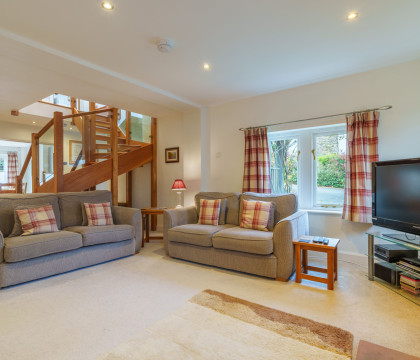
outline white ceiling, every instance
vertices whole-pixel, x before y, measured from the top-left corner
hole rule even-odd
[[[214,0],[210,1],[194,0],[114,0],[115,10],[109,13],[102,9],[99,0],[44,0],[30,1],[0,0],[0,115],[15,107],[22,107],[54,92],[67,94],[154,115],[171,110],[184,111],[201,106],[208,106],[368,70],[420,58],[420,41],[419,0]],[[157,37],[168,37],[177,43],[172,52],[165,54],[159,53],[152,42]],[[361,15],[355,22],[347,22],[344,16],[354,9]],[[201,64],[206,61],[213,67],[210,72],[202,71]]]

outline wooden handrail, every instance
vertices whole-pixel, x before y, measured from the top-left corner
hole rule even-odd
[[[50,127],[52,127],[54,123],[54,120],[52,119],[34,136],[38,139],[48,131]]]
[[[71,170],[71,172],[75,171],[77,168],[82,157],[82,149],[79,153],[77,158]]]
[[[20,174],[17,176],[17,180],[21,181],[23,179],[24,175],[25,174],[30,161],[32,156],[32,145],[31,145],[28,151],[28,153],[26,157],[25,161],[22,167]]]
[[[72,108],[67,106],[56,104],[40,100],[37,102],[41,103],[54,106],[60,107],[64,108],[69,109],[71,110]]]
[[[79,116],[84,116],[88,115],[97,114],[105,112],[109,112],[113,110],[115,108],[110,108],[106,109],[92,111],[79,113],[77,114],[72,114],[64,116],[61,118],[66,119],[71,118]]]

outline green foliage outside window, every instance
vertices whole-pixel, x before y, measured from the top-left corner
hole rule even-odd
[[[5,167],[4,169],[5,162],[3,158],[0,158],[0,172],[4,172],[5,171]]]
[[[323,187],[344,188],[345,184],[345,155],[335,154],[328,154],[326,155],[318,156],[317,159],[318,162],[317,167],[318,172],[317,177],[317,185]]]

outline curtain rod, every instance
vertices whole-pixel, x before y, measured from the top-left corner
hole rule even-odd
[[[388,110],[392,108],[392,106],[390,105],[385,105],[387,106],[382,106],[378,108],[370,109],[363,110],[336,114],[323,116],[304,119],[290,121],[286,122],[270,124],[245,128],[239,128],[240,131],[245,131],[243,130],[250,129],[264,127],[279,125],[291,123],[301,122],[313,120],[321,119],[339,116],[344,115],[350,115],[352,114],[366,112],[371,111],[384,110]]]

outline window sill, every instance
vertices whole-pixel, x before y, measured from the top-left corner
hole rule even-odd
[[[342,209],[332,210],[321,209],[317,209],[311,208],[313,209],[300,209],[298,210],[306,211],[309,213],[324,215],[330,215],[341,216],[342,214]]]

